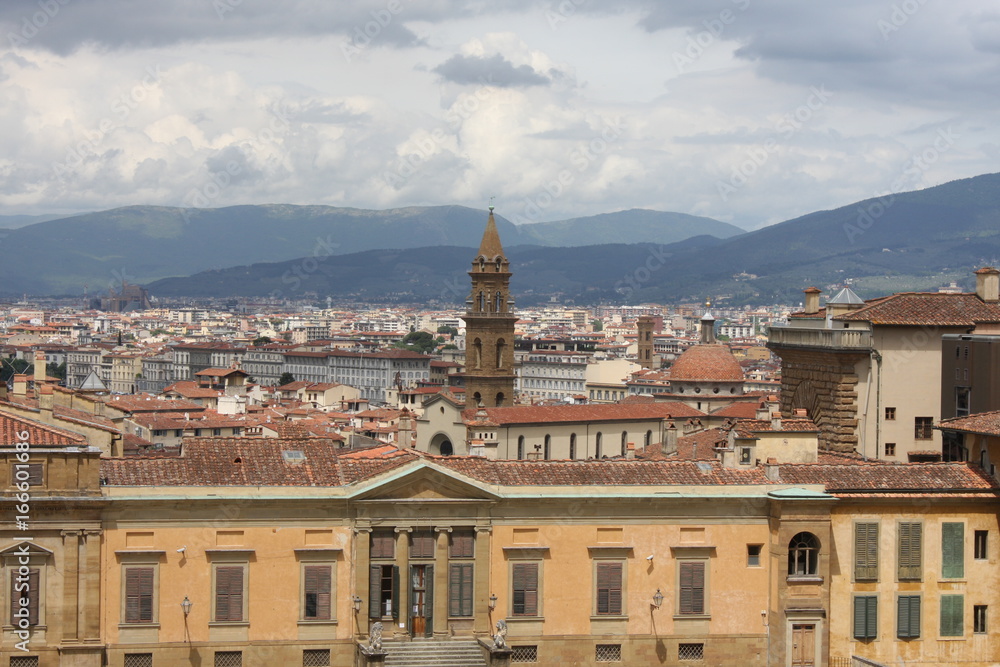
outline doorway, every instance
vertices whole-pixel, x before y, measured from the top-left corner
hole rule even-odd
[[[792,667],[815,667],[815,624],[792,624],[792,658],[791,663]]]
[[[432,621],[433,613],[433,565],[410,565],[410,633],[412,638],[430,637],[433,633]]]

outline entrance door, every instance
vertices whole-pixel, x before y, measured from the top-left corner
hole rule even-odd
[[[792,667],[814,667],[815,651],[815,625],[811,624],[793,624],[792,629],[792,659],[791,663]]]
[[[410,631],[412,637],[427,637],[432,636],[433,592],[433,565],[411,565],[410,570]]]

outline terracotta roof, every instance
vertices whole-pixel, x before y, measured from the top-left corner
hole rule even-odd
[[[5,412],[0,412],[0,446],[7,447],[12,446],[20,442],[27,442],[32,447],[44,446],[53,447],[67,446],[82,447],[88,446],[88,441],[84,436],[62,429],[50,426]],[[27,432],[27,440],[22,440],[16,436]]]
[[[780,429],[775,429],[771,420],[745,419],[741,419],[737,422],[736,426],[739,431],[744,431],[749,433],[766,431],[783,432],[817,432],[819,429],[812,420],[800,418],[787,418],[781,420]]]
[[[670,382],[683,381],[698,381],[741,382],[745,379],[742,368],[727,346],[719,344],[702,345],[692,346],[682,353],[670,368]]]
[[[137,395],[116,395],[104,397],[104,402],[110,406],[128,412],[156,412],[185,411],[204,411],[204,406],[193,402],[181,399],[168,399],[147,394],[139,394]]]
[[[715,447],[727,444],[727,431],[722,428],[713,428],[690,435],[678,437],[676,458],[683,460],[712,460],[716,458],[714,450]]]
[[[983,302],[975,293],[899,293],[887,297],[866,301],[867,305],[857,310],[834,317],[836,321],[866,321],[876,325],[935,326],[973,327],[978,323],[1000,323],[1000,304]]]
[[[682,403],[672,402],[645,402],[641,403],[589,404],[579,405],[573,404],[517,406],[484,409],[490,420],[499,425],[518,424],[642,420],[695,417],[705,414]],[[477,409],[468,408],[462,412],[463,420],[475,420]]]
[[[743,419],[755,419],[758,407],[757,402],[751,401],[739,401],[718,409],[709,414],[713,417],[729,417]]]
[[[1000,436],[1000,411],[991,411],[943,420],[935,428],[943,430],[950,430],[996,436]]]
[[[780,482],[795,484],[823,484],[828,492],[879,492],[972,490],[989,491],[999,490],[1000,486],[977,466],[967,463],[905,463],[856,462],[839,464],[788,464],[779,466]]]

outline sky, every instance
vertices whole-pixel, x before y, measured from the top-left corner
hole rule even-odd
[[[260,203],[318,204],[377,209],[430,205],[496,206],[497,213],[517,223],[564,219],[638,207],[712,217],[750,229],[882,194],[922,188],[1000,169],[1000,5],[990,0],[838,0],[834,2],[755,0],[101,0],[4,0],[0,5],[0,215],[69,213],[140,204],[207,208]]]

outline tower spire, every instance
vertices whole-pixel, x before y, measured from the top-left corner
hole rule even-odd
[[[494,218],[493,208],[492,204],[489,208],[489,215],[479,249],[479,257],[484,257],[486,260],[491,261],[498,257],[503,257],[504,253],[500,239],[498,230]]]

